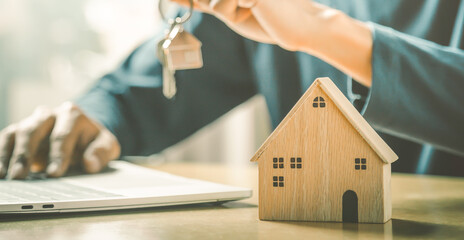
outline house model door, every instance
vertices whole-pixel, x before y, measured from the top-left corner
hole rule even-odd
[[[350,190],[348,190],[343,194],[342,205],[343,205],[342,214],[343,222],[358,222],[358,199],[357,195],[354,191]]]

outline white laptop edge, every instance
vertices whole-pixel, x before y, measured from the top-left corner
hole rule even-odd
[[[82,212],[99,211],[143,208],[180,205],[234,201],[248,198],[252,196],[252,190],[250,189],[225,185],[194,179],[188,179],[193,182],[203,182],[207,184],[211,184],[215,190],[209,192],[194,194],[180,194],[167,196],[145,197],[131,197],[123,196],[95,199],[73,200],[43,201],[8,203],[0,203],[0,215],[7,214],[25,214],[48,213]],[[143,168],[145,170],[154,171],[150,169],[134,165],[129,167]],[[183,177],[172,175],[180,178],[187,179]],[[126,166],[129,163],[121,163]]]

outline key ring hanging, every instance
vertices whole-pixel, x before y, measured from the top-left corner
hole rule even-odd
[[[177,17],[174,19],[168,19],[163,12],[162,8],[162,4],[163,0],[159,0],[158,5],[159,13],[161,17],[163,20],[164,21],[171,25],[174,24],[182,24],[186,22],[191,18],[193,11],[193,0],[189,0],[190,8],[189,6],[189,11],[186,13],[181,17]]]
[[[165,32],[165,36],[157,43],[156,50],[156,54],[162,66],[163,89],[162,90],[164,96],[168,99],[172,99],[175,95],[177,91],[175,75],[175,70],[183,70],[201,68],[203,65],[203,61],[201,51],[201,42],[193,35],[184,30],[182,25],[189,20],[193,12],[193,0],[189,0],[190,6],[189,11],[181,17],[171,18],[168,19],[164,14],[162,8],[162,0],[159,0],[158,8],[161,18],[170,25]]]

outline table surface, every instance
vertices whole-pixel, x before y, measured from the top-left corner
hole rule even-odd
[[[258,179],[257,166],[253,164],[238,166],[186,163],[172,163],[158,166],[153,168],[179,175],[227,184],[252,188],[254,192],[253,198],[221,205],[207,204],[98,212],[19,216],[0,216],[0,239],[7,239],[156,239],[303,239],[332,239],[336,238],[353,239],[464,239],[464,178],[456,178],[399,174],[393,174],[392,181],[393,219],[385,224],[365,224],[308,222],[258,221],[257,195]]]

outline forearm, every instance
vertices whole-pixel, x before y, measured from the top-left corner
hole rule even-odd
[[[323,60],[347,74],[351,76],[357,81],[365,86],[370,87],[372,83],[372,66],[371,61],[373,40],[372,39],[372,34],[367,24],[351,18],[343,13],[332,9],[328,9],[323,11],[317,16],[323,28],[315,39],[318,42],[309,46],[305,44],[301,49]]]
[[[288,50],[305,52],[321,59],[349,75],[362,84],[370,87],[371,83],[371,74],[372,34],[367,24],[351,18],[342,12],[311,1],[298,1],[298,3],[288,4],[283,4],[276,0],[268,0],[264,1],[259,1],[252,9],[254,15],[258,21],[272,38],[277,42],[275,43]]]

